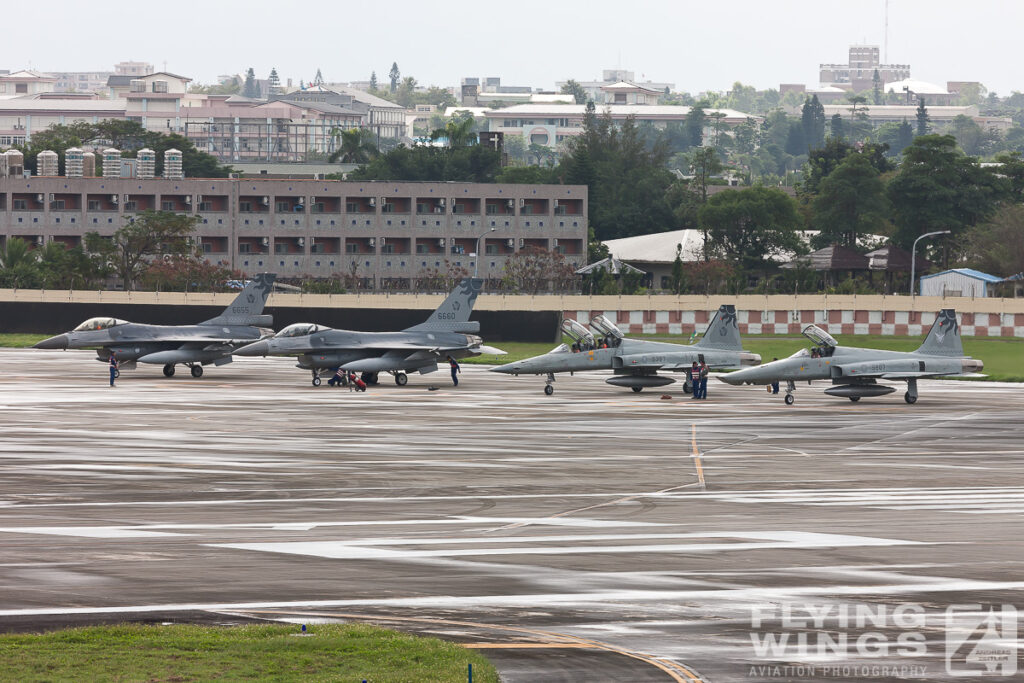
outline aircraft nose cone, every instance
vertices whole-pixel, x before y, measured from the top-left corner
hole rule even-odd
[[[489,369],[491,372],[495,372],[505,374],[514,374],[518,368],[518,364],[512,363],[493,367]]]
[[[743,371],[723,373],[717,377],[724,382],[731,385],[741,385],[749,376],[744,373]]]
[[[35,344],[33,348],[42,349],[62,349],[66,350],[68,346],[68,337],[66,334],[62,334],[40,341]]]
[[[233,352],[233,355],[242,356],[264,356],[268,355],[269,349],[269,345],[264,341],[260,341],[245,346],[238,349]]]

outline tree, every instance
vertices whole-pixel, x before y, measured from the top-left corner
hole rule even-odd
[[[1015,204],[1002,207],[991,219],[970,229],[965,235],[965,258],[969,264],[984,272],[1004,276],[1009,276],[1024,272],[1024,206]]]
[[[876,68],[873,73],[872,102],[875,105],[880,105],[884,104],[881,88],[881,81],[878,69]]]
[[[80,289],[89,288],[105,277],[106,272],[98,258],[88,254],[79,245],[68,249],[64,243],[57,241],[50,241],[34,252],[38,259],[37,265],[42,287],[49,289]]]
[[[840,139],[830,137],[823,147],[811,150],[804,172],[804,177],[800,187],[801,195],[814,195],[818,193],[821,182],[838,168],[841,163],[851,154],[857,153],[869,160],[871,164],[878,173],[885,173],[892,169],[892,165],[886,158],[887,147],[883,144],[865,143],[856,147]]]
[[[277,95],[282,93],[282,90],[280,80],[275,68],[273,66],[268,78],[268,96]]]
[[[389,72],[390,86],[390,92],[394,93],[397,89],[401,74],[398,67],[397,62],[393,62],[393,64]]]
[[[971,118],[962,114],[955,117],[952,122],[949,130],[956,139],[959,146],[962,151],[969,156],[975,156],[980,154],[985,137],[985,133],[979,125]]]
[[[838,140],[842,140],[845,136],[844,129],[844,124],[842,117],[839,113],[835,113],[830,120],[830,136]]]
[[[988,218],[994,211],[998,201],[1009,194],[1009,182],[995,175],[991,169],[981,167],[976,159],[964,156],[957,148],[955,138],[948,135],[924,135],[916,138],[904,152],[904,160],[898,172],[888,184],[888,194],[893,207],[892,216],[896,229],[892,242],[903,248],[909,248],[917,237],[929,231],[950,230],[953,234],[951,240],[944,240],[945,245],[952,244],[956,250],[963,245],[960,238],[966,229]],[[944,262],[948,264],[949,250],[944,248]]]
[[[369,87],[371,92],[378,90],[378,82],[376,72],[372,70],[369,83]]]
[[[582,131],[570,141],[559,165],[559,175],[568,184],[587,185],[589,192],[589,218],[597,239],[602,240],[666,230],[673,224],[672,211],[665,194],[674,179],[666,167],[668,155],[664,144],[659,143],[649,148],[644,142],[632,117],[627,118],[620,126],[614,126],[609,113],[597,117],[593,102],[587,102]]]
[[[917,126],[916,133],[917,136],[921,136],[928,135],[930,130],[930,118],[923,98],[919,98],[916,113]]]
[[[257,98],[259,94],[254,72],[254,70],[251,66],[246,73],[242,94],[247,98]]]
[[[699,147],[703,145],[704,130],[706,123],[706,115],[702,104],[695,104],[688,113],[684,123],[684,126],[689,147]]]
[[[818,193],[813,203],[814,213],[814,225],[820,232],[812,241],[812,248],[822,248],[835,243],[856,250],[859,238],[877,232],[888,214],[888,202],[879,172],[864,154],[852,153],[846,157],[836,169],[822,180]]]
[[[802,224],[795,201],[779,189],[757,185],[746,189],[722,192],[710,198],[699,212],[699,222],[708,235],[708,252],[712,255],[737,264],[745,271],[764,268],[772,257],[805,252],[804,247],[797,232]]]
[[[149,265],[149,259],[186,254],[194,250],[188,240],[201,220],[200,216],[190,216],[171,212],[146,210],[139,213],[126,225],[118,229],[109,238],[96,232],[85,233],[85,243],[88,251],[98,255],[121,279],[125,289],[133,289],[140,276]]]
[[[575,285],[577,277],[572,266],[567,262],[562,254],[538,247],[528,246],[518,251],[506,260],[504,267],[506,287],[520,293],[536,294],[542,291],[563,291]]]
[[[340,137],[340,143],[337,149],[328,156],[328,163],[365,163],[375,156],[377,152],[373,132],[366,128],[354,128],[342,131],[336,128],[331,131],[332,138]]]
[[[785,145],[785,152],[796,157],[808,151],[808,146],[804,136],[804,129],[800,122],[793,121],[790,125]]]
[[[1001,176],[1006,178],[1010,200],[1016,203],[1024,203],[1024,160],[1020,152],[1015,152],[999,154],[995,159],[1001,166],[995,171]]]
[[[584,104],[587,102],[588,98],[587,94],[583,87],[576,81],[570,78],[561,88],[561,93],[573,95],[575,104]]]
[[[210,263],[196,253],[170,254],[168,258],[155,259],[145,268],[141,275],[141,280],[146,290],[165,291],[216,291],[223,288],[225,282],[231,278],[232,272],[222,265]]]
[[[820,147],[824,144],[826,118],[823,106],[815,94],[810,99],[806,100],[802,108],[801,117],[801,124],[806,145],[799,153],[804,153],[808,149],[815,149]]]
[[[36,253],[31,250],[28,242],[18,237],[8,237],[0,251],[0,285],[6,288],[15,288],[34,287],[39,285],[38,259]]]
[[[682,294],[688,285],[688,282],[682,260],[682,244],[677,244],[675,258],[673,262],[670,279],[670,291],[674,294]]]
[[[722,172],[723,166],[717,151],[714,147],[702,147],[693,152],[690,158],[691,171],[694,176],[693,182],[698,193],[702,204],[707,201],[707,189],[711,177]]]

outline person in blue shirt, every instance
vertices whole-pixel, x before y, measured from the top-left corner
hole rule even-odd
[[[460,371],[460,367],[456,360],[450,355],[447,358],[450,365],[452,381],[454,386],[458,387],[458,379],[457,375]]]
[[[111,351],[109,358],[109,383],[110,387],[114,387],[116,378],[118,373],[118,363],[115,352]]]

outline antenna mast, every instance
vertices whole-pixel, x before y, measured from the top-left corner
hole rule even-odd
[[[887,64],[888,62],[887,52],[888,46],[888,20],[889,0],[885,0],[884,9],[884,33],[883,56],[882,63]]]

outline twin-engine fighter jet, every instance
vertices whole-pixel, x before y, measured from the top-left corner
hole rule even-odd
[[[450,357],[455,359],[482,354],[505,354],[501,350],[483,345],[482,339],[474,334],[479,332],[479,323],[468,319],[484,280],[467,278],[461,281],[440,306],[421,324],[396,332],[365,332],[336,329],[308,323],[297,323],[285,328],[272,337],[238,349],[235,354],[241,356],[298,356],[298,368],[312,371],[312,385],[320,386],[322,371],[332,372],[337,368],[350,372],[360,372],[365,383],[376,384],[380,372],[390,372],[399,386],[404,386],[409,379],[406,373],[415,371],[424,374],[436,371],[438,362]]]
[[[97,360],[108,363],[111,353],[115,353],[120,371],[134,369],[137,362],[162,365],[164,376],[174,376],[176,363],[188,366],[193,377],[202,377],[204,364],[219,366],[232,362],[232,352],[236,349],[273,334],[271,315],[263,315],[262,311],[273,286],[276,274],[260,274],[248,283],[221,315],[196,325],[157,325],[134,323],[107,317],[90,318],[69,332],[46,339],[35,344],[36,349],[70,349],[97,348]]]
[[[658,370],[688,372],[694,362],[705,362],[711,369],[758,365],[761,356],[743,350],[733,305],[722,305],[699,342],[691,346],[626,338],[616,326],[602,316],[592,318],[589,325],[604,338],[599,344],[589,330],[574,320],[565,319],[562,324],[562,333],[574,340],[571,348],[564,343],[546,354],[492,368],[491,371],[506,374],[547,374],[544,393],[550,396],[554,391],[555,373],[613,369],[614,375],[605,381],[616,386],[628,387],[639,393],[643,388],[664,386],[673,383],[676,379],[656,374]],[[691,384],[687,377],[683,390],[689,393]]]
[[[806,327],[802,332],[816,345],[810,349],[802,349],[788,358],[721,376],[721,380],[732,385],[749,384],[763,385],[783,381],[787,383],[785,403],[792,406],[794,399],[795,382],[801,380],[831,379],[834,386],[825,390],[826,394],[848,398],[855,403],[863,397],[881,396],[894,392],[895,387],[879,384],[877,380],[905,380],[908,387],[903,399],[910,405],[918,399],[917,380],[923,378],[974,374],[983,369],[983,361],[964,355],[958,323],[954,309],[943,309],[938,315],[925,341],[915,352],[903,352],[840,346],[827,332],[813,325]]]

